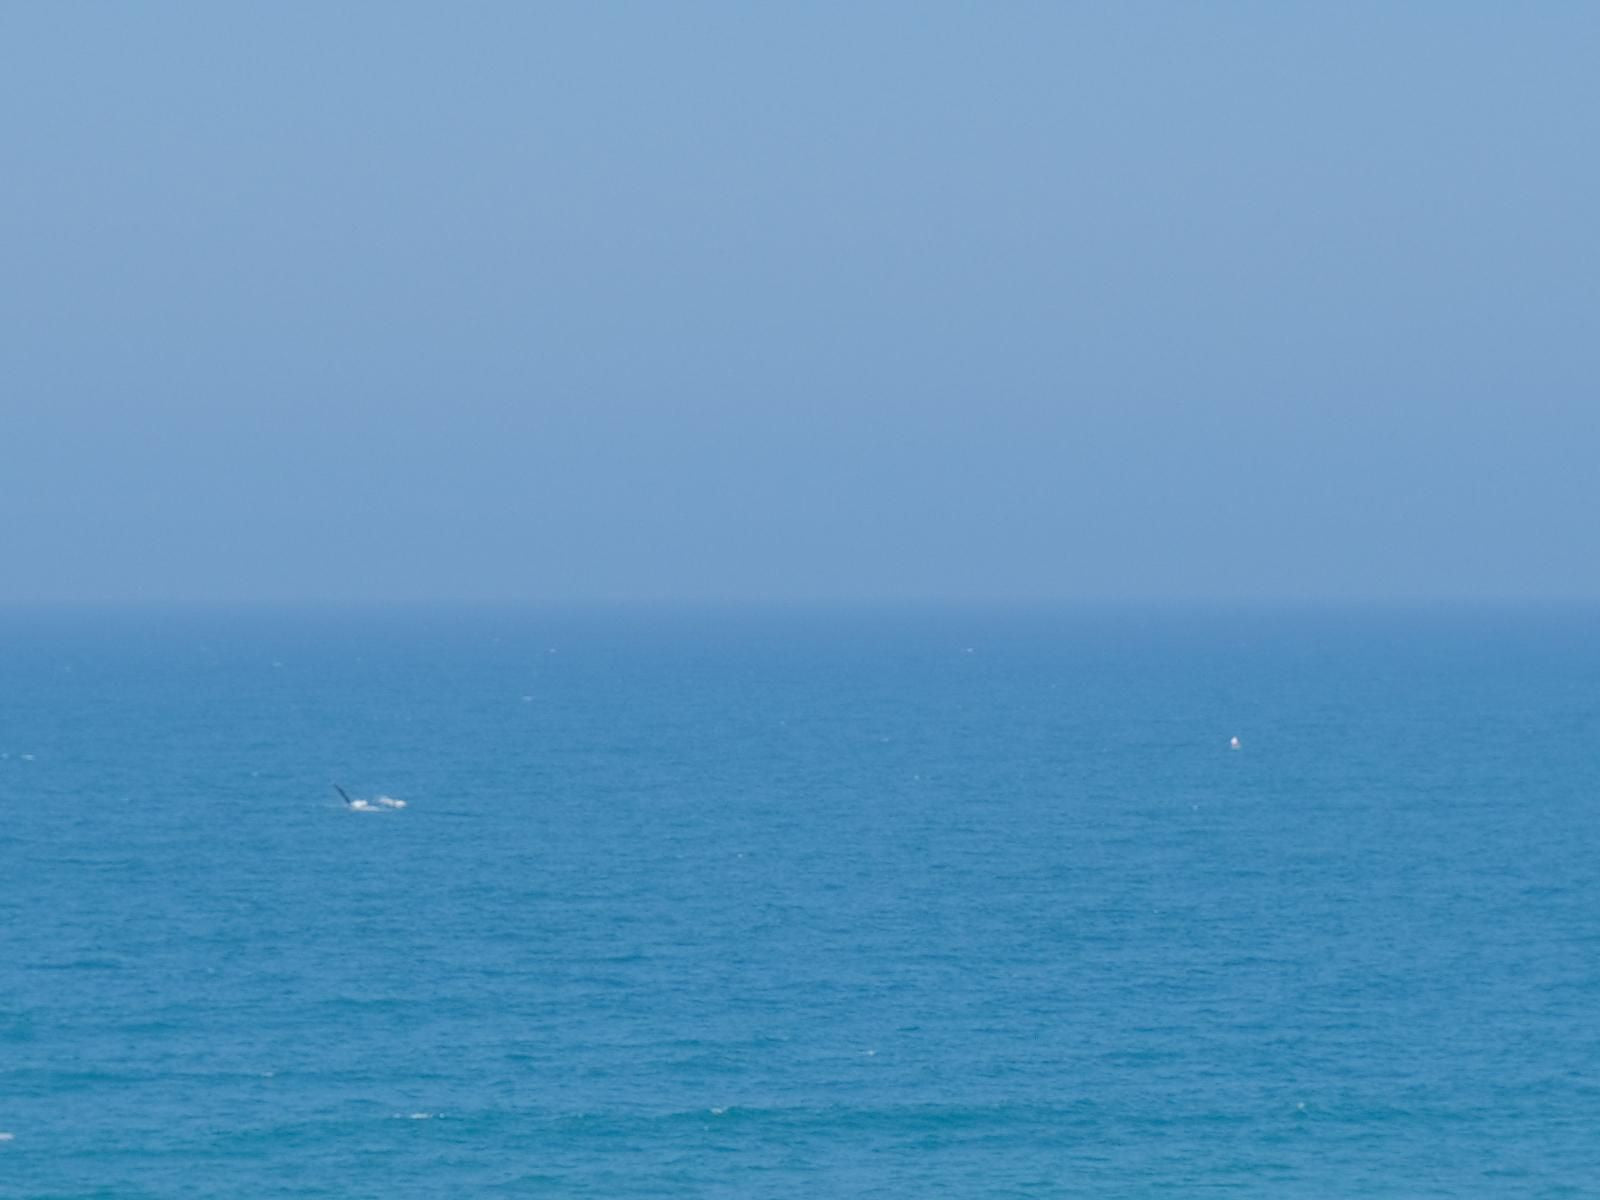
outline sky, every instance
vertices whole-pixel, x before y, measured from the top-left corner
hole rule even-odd
[[[1600,5],[1471,3],[55,4],[0,5],[0,605],[214,604],[957,603],[1594,600],[1600,597],[1600,70]]]

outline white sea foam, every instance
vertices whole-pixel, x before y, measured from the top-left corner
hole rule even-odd
[[[0,1142],[8,1142],[14,1140],[14,1134],[10,1132],[0,1132]]]
[[[390,797],[386,795],[381,795],[376,797],[374,802],[378,805],[392,809],[402,809],[407,807],[407,802],[401,799]]]

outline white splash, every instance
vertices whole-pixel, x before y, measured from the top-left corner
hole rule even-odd
[[[0,1142],[8,1142],[14,1140],[14,1134],[10,1132],[0,1132]]]
[[[350,796],[343,788],[335,784],[335,789],[350,811],[371,813],[407,808],[407,802],[384,794],[371,799]]]
[[[1239,750],[1242,746],[1240,739],[1236,736],[1230,737],[1229,748],[1233,750]]]

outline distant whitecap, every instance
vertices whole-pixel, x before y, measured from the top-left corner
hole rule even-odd
[[[1237,750],[1241,748],[1241,740],[1236,736],[1230,737],[1229,745],[1230,749]]]

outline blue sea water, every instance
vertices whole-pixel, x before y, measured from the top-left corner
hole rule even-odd
[[[0,1126],[0,1197],[42,1197],[1258,1197],[1597,1196],[1600,1187],[1600,615],[1581,611],[1401,612],[116,614],[13,615],[0,621]],[[349,812],[331,783],[407,800],[404,811]]]

